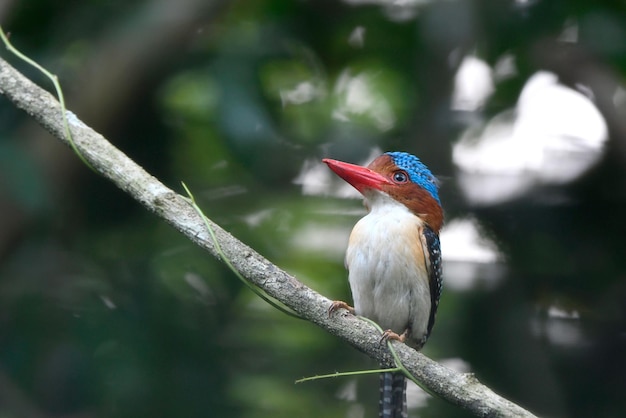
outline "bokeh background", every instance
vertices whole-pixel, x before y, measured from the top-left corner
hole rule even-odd
[[[185,180],[208,216],[303,282],[332,299],[351,299],[342,260],[349,231],[364,210],[355,193],[319,162],[324,156],[364,164],[384,150],[415,152],[439,177],[448,222],[442,234],[445,287],[434,332],[423,352],[456,370],[471,372],[497,392],[540,415],[554,417],[616,417],[626,415],[626,8],[623,1],[576,0],[239,1],[176,0],[1,0],[0,22],[18,48],[60,76],[70,110],[176,191]],[[222,264],[201,251],[80,163],[76,156],[0,96],[0,417],[375,417],[377,377],[341,378],[294,385],[303,376],[375,367],[365,356],[311,324],[286,317],[255,298]],[[468,413],[410,387],[411,416],[466,417]],[[49,82],[2,49],[0,55],[48,90]]]

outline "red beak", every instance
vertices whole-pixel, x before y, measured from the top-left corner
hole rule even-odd
[[[373,171],[368,168],[335,160],[331,159],[323,159],[322,161],[328,165],[330,169],[362,193],[367,189],[374,189],[381,190],[383,185],[390,184],[390,181],[385,177],[378,173]]]

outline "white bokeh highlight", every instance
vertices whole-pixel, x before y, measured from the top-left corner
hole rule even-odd
[[[539,185],[562,184],[573,181],[600,160],[608,134],[608,130],[605,120],[589,97],[590,93],[584,86],[579,86],[587,95],[559,83],[557,77],[552,73],[541,71],[529,78],[521,93],[515,108],[500,113],[482,125],[468,128],[453,147],[453,161],[460,171],[458,184],[468,200],[473,204],[484,205],[501,203],[520,196]]]

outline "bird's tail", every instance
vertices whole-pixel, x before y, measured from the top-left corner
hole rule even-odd
[[[380,389],[379,412],[379,418],[407,418],[406,391],[406,380],[403,374],[398,372],[388,372],[380,374]]]

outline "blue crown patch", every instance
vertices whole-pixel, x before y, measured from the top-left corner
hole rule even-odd
[[[411,154],[404,152],[387,152],[385,154],[390,156],[397,167],[407,172],[412,182],[416,183],[419,186],[428,191],[433,198],[440,204],[441,203],[438,194],[438,187],[437,180],[429,169],[418,158]]]

